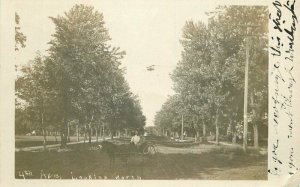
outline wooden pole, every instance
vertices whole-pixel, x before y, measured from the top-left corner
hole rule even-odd
[[[244,126],[243,143],[243,150],[246,151],[247,149],[247,142],[248,124],[248,117],[247,113],[248,103],[248,79],[249,61],[249,46],[248,37],[246,35],[246,56],[245,73],[245,78],[244,95]]]
[[[253,120],[252,118],[253,130],[253,136],[254,146],[255,148],[259,148],[258,135],[258,130],[257,121],[253,119],[255,119],[256,112],[255,114],[254,103],[254,96],[252,92],[250,99],[251,99],[252,110]]]

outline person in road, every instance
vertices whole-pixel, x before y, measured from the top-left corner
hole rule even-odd
[[[135,131],[135,135],[131,138],[131,143],[135,145],[136,146],[138,146],[140,142],[140,136],[139,136],[137,131]]]
[[[132,145],[131,147],[131,151],[132,151],[136,154],[139,150],[141,138],[140,137],[138,134],[138,131],[135,131],[134,136],[132,136],[130,143]]]

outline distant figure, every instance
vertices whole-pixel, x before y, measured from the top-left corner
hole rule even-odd
[[[132,143],[137,146],[140,142],[140,136],[138,136],[138,132],[136,131],[135,130],[135,134],[131,139],[131,143]]]

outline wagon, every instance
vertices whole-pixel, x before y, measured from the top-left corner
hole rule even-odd
[[[135,153],[146,155],[154,155],[157,151],[155,144],[154,144],[150,142],[145,142],[141,144],[136,146],[135,151]],[[134,146],[136,145],[131,145]]]
[[[126,166],[128,161],[131,158],[138,158],[141,156],[144,158],[155,154],[157,151],[156,147],[153,143],[149,142],[145,142],[139,145],[128,144],[124,144],[118,145],[111,142],[106,141],[99,143],[99,150],[102,151],[106,152],[110,160],[110,166],[113,166],[117,157],[124,161],[125,161]]]

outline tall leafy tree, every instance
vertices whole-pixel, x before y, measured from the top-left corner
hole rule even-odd
[[[243,104],[245,51],[246,45],[245,38],[252,36],[249,40],[250,49],[250,60],[249,87],[251,98],[251,107],[252,122],[254,130],[254,136],[256,147],[258,143],[258,136],[257,123],[266,112],[267,107],[266,103],[267,89],[267,52],[263,50],[266,46],[267,42],[267,11],[266,7],[228,6],[220,6],[215,11],[208,13],[210,17],[208,25],[198,22],[189,21],[185,24],[181,41],[183,48],[182,57],[172,75],[172,79],[174,82],[174,89],[181,99],[183,103],[182,107],[187,111],[186,115],[193,119],[191,123],[194,129],[199,129],[199,122],[202,121],[204,135],[205,122],[210,122],[207,124],[214,124],[216,131],[216,142],[219,143],[219,131],[226,128],[226,122],[232,129],[236,129],[236,124],[240,124],[243,119]],[[157,115],[158,119],[167,118],[163,115],[168,115],[163,104],[162,110]],[[213,117],[213,121],[209,119]]]
[[[111,48],[107,43],[110,39],[108,32],[104,25],[103,15],[97,11],[95,11],[93,7],[81,5],[75,5],[72,9],[63,16],[52,17],[50,18],[56,26],[56,30],[50,43],[50,56],[53,66],[53,72],[52,77],[55,81],[63,110],[63,116],[61,128],[62,139],[65,140],[66,136],[66,128],[68,121],[70,121],[75,111],[79,112],[83,122],[88,126],[90,137],[91,125],[97,111],[105,110],[105,104],[97,98],[102,98],[107,96],[111,85],[109,85],[111,79],[116,75],[112,69],[118,69],[119,62],[117,61],[125,54],[119,51],[115,48]],[[62,147],[65,144],[63,140]]]
[[[62,139],[66,139],[66,129],[68,122],[74,118],[74,116],[78,116],[80,123],[82,123],[88,128],[89,142],[91,142],[91,130],[95,120],[105,122],[109,125],[112,136],[116,130],[121,128],[119,124],[122,124],[121,114],[127,99],[130,98],[131,93],[127,84],[124,78],[124,73],[120,67],[120,60],[126,54],[118,48],[109,46],[110,37],[107,30],[104,25],[103,15],[97,11],[95,11],[93,7],[81,5],[75,5],[72,9],[63,16],[59,16],[55,18],[51,17],[56,27],[56,31],[53,35],[53,39],[50,41],[49,58],[52,64],[52,79],[54,80],[60,101],[60,105],[63,110],[61,130]],[[66,145],[63,140],[62,146]]]
[[[228,85],[231,87],[230,94],[231,99],[227,97],[227,101],[233,100],[236,98],[242,98],[239,95],[244,92],[244,69],[246,58],[245,52],[246,44],[250,49],[250,53],[249,60],[250,64],[249,69],[249,93],[251,100],[249,108],[251,112],[252,123],[254,130],[254,143],[257,148],[258,146],[258,132],[257,125],[262,117],[267,111],[267,99],[267,87],[268,55],[266,50],[267,46],[268,20],[268,12],[267,7],[259,6],[220,6],[211,18],[210,24],[213,29],[215,38],[219,41],[225,53],[221,55],[224,59],[229,68],[227,71],[231,79]],[[239,103],[243,102],[236,102],[235,106]],[[248,44],[245,43],[248,39]],[[243,105],[239,105],[241,108]]]
[[[41,126],[45,138],[45,128],[55,130],[60,129],[61,141],[61,146],[65,148],[69,135],[70,125],[77,125],[77,135],[79,135],[79,129],[84,128],[85,134],[88,133],[90,143],[93,128],[98,129],[99,124],[107,124],[109,129],[113,135],[115,131],[119,131],[125,128],[143,128],[146,120],[139,102],[138,98],[131,93],[128,85],[124,77],[124,70],[120,69],[121,59],[126,54],[117,47],[111,47],[109,44],[110,38],[107,30],[104,26],[103,15],[89,6],[79,5],[75,5],[72,9],[64,14],[64,16],[50,17],[56,27],[55,31],[50,42],[49,55],[45,57],[39,55],[28,65],[22,67],[22,74],[16,81],[17,98],[16,111],[17,124],[27,125],[26,120],[29,120],[31,124],[37,124],[36,127]]]
[[[23,75],[16,80],[16,86],[17,104],[17,110],[23,110],[23,113],[16,113],[16,115],[22,115],[15,118],[21,117],[24,115],[29,115],[27,119],[33,124],[36,128],[41,130],[44,137],[44,146],[46,146],[46,128],[51,122],[55,122],[55,118],[53,118],[53,114],[56,109],[56,92],[52,89],[52,85],[49,72],[47,68],[46,61],[42,56],[38,53],[34,60],[29,62],[29,64],[22,67],[21,72],[22,70]]]

